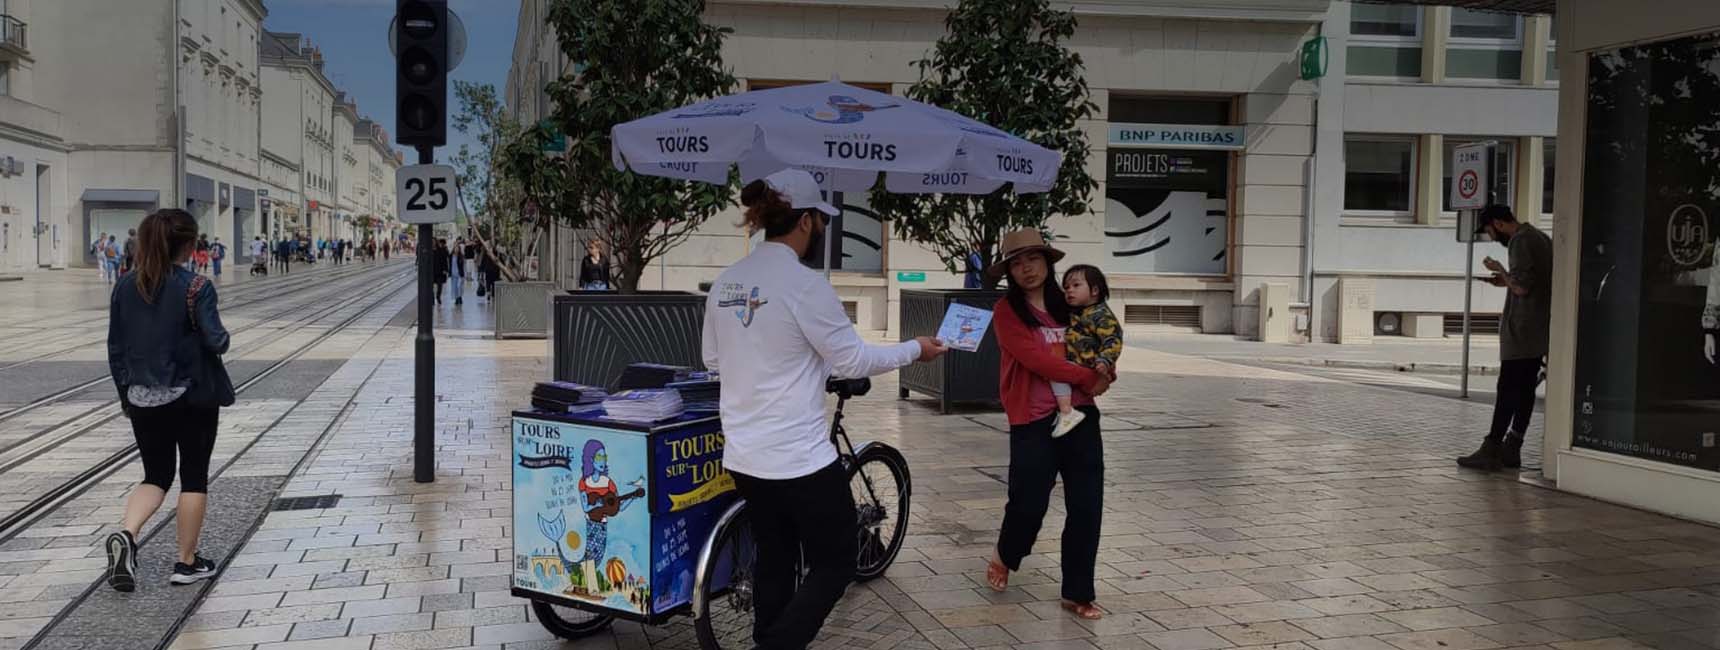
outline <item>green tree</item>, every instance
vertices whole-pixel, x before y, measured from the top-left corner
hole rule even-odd
[[[909,98],[952,110],[1061,153],[1064,157],[1055,184],[1048,192],[1016,196],[1009,186],[987,195],[892,195],[880,188],[873,191],[871,205],[892,223],[897,236],[930,246],[940,254],[951,272],[959,272],[970,251],[979,250],[983,264],[991,264],[1001,233],[1026,228],[1045,230],[1053,215],[1084,215],[1097,182],[1085,171],[1091,148],[1078,121],[1092,117],[1098,108],[1091,100],[1081,57],[1064,46],[1078,25],[1072,12],[1053,9],[1049,0],[962,0],[945,19],[946,31],[927,58],[915,62],[921,78],[907,90]]]
[[[547,215],[522,214],[522,194],[519,180],[508,172],[505,166],[511,152],[527,140],[520,126],[509,116],[493,85],[455,80],[453,85],[457,108],[451,124],[457,132],[471,136],[475,143],[462,143],[449,161],[455,170],[472,233],[486,250],[498,260],[503,276],[510,281],[525,279],[517,263],[535,252],[551,224]]]
[[[526,194],[539,211],[554,209],[574,227],[592,229],[607,245],[617,264],[616,284],[622,293],[635,293],[644,267],[690,237],[699,226],[732,201],[733,185],[714,185],[645,176],[613,168],[610,131],[616,125],[730,92],[737,82],[721,62],[721,40],[730,30],[703,23],[704,0],[554,0],[547,15],[567,60],[580,62],[574,72],[546,86],[555,106],[553,121],[566,135],[569,149],[558,164],[539,167],[526,177]],[[541,140],[549,135],[535,126],[527,140]]]

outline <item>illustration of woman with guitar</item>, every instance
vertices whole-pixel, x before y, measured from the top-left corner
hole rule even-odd
[[[582,452],[582,475],[578,488],[584,499],[581,505],[588,518],[585,542],[585,560],[600,563],[605,556],[607,545],[608,520],[618,515],[629,507],[633,501],[644,496],[643,477],[628,484],[634,490],[622,495],[609,474],[610,468],[606,448],[599,440],[588,440]]]

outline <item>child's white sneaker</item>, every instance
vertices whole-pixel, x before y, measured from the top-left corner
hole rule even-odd
[[[1060,414],[1053,426],[1051,438],[1060,438],[1067,434],[1079,425],[1085,418],[1084,412],[1077,410],[1072,410],[1068,413],[1064,414]]]

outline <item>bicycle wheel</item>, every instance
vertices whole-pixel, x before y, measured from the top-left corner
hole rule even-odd
[[[865,582],[883,575],[900,551],[907,531],[911,488],[910,477],[905,459],[893,448],[879,444],[870,444],[860,450],[850,470],[850,484],[857,511],[859,543],[856,582]]]
[[[699,578],[694,587],[697,591],[694,626],[701,646],[704,650],[750,649],[754,646],[753,636],[755,619],[753,604],[756,547],[750,522],[744,507],[722,521],[710,537],[708,562],[702,560]]]
[[[545,602],[533,601],[532,606],[534,614],[543,627],[559,638],[573,640],[592,635],[608,627],[614,621],[611,616],[593,613],[578,609],[554,605]]]

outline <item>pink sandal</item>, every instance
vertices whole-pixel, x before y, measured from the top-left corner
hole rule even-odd
[[[1061,604],[1063,609],[1072,613],[1079,618],[1086,620],[1095,621],[1100,620],[1104,617],[1104,612],[1095,602],[1081,603],[1077,603],[1072,601],[1064,600]]]
[[[992,558],[988,560],[987,573],[987,582],[991,589],[995,592],[1001,593],[1007,591],[1010,571],[1007,567],[997,560],[995,554]]]

